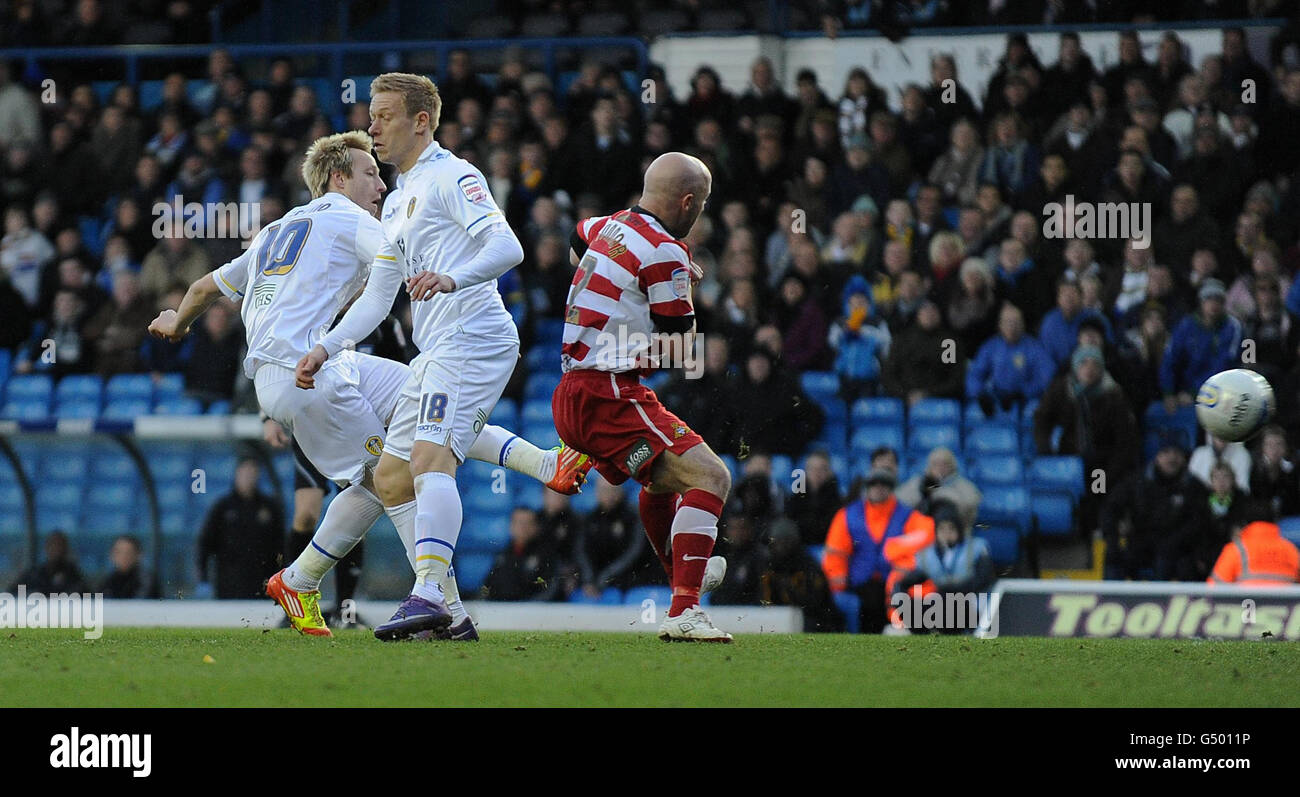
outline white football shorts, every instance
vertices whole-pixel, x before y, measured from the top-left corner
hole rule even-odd
[[[410,377],[406,383],[389,426],[385,452],[409,462],[414,441],[420,440],[450,447],[459,462],[464,462],[467,451],[487,423],[511,376],[518,360],[519,344],[517,335],[468,333],[458,328],[439,339],[438,343],[412,360]]]
[[[289,429],[312,464],[327,478],[338,483],[360,483],[367,468],[373,468],[384,450],[385,428],[392,416],[402,390],[410,375],[409,366],[399,362],[345,349],[329,359],[316,375],[314,390],[296,388],[293,369],[270,363],[262,363],[253,377],[259,403],[266,414]]]

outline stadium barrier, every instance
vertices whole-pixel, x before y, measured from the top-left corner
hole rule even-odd
[[[486,631],[555,631],[656,632],[668,607],[653,605],[594,606],[590,605],[467,601],[466,607],[480,629]],[[283,613],[270,601],[220,601],[164,600],[152,601],[106,600],[103,604],[104,623],[107,628],[153,626],[279,628],[284,619]],[[733,633],[797,633],[803,630],[802,610],[793,607],[710,606],[709,612],[720,626]],[[396,605],[392,602],[374,601],[357,601],[356,616],[375,623],[390,615]]]
[[[1086,637],[1095,638],[1250,639],[1300,640],[1300,587],[1265,588],[1168,582],[1143,582],[1003,579],[995,586],[990,604],[994,620],[992,636]]]

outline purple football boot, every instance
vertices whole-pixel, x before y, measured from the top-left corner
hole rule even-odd
[[[452,616],[444,601],[432,602],[412,593],[404,600],[390,620],[374,628],[375,638],[385,641],[405,639],[423,631],[438,631],[447,629],[452,620]]]

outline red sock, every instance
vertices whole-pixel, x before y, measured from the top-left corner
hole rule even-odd
[[[700,489],[691,489],[684,494],[682,503],[673,520],[672,530],[673,576],[673,599],[668,615],[675,618],[688,608],[698,605],[700,588],[706,566],[715,544],[718,520],[724,504],[719,497]]]
[[[674,564],[668,554],[669,540],[674,517],[677,507],[678,493],[651,493],[642,488],[639,497],[639,513],[647,536],[671,582]]]

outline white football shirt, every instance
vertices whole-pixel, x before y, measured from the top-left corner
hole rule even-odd
[[[243,254],[214,271],[214,280],[224,296],[242,302],[241,314],[246,331],[248,351],[244,363],[244,371],[251,378],[261,363],[274,363],[292,369],[328,330],[345,304],[362,288],[372,262],[385,240],[379,221],[342,194],[331,192],[294,209],[261,230]]]
[[[506,219],[489,192],[483,174],[471,164],[435,143],[430,143],[410,170],[398,176],[384,203],[381,218],[385,241],[376,256],[375,268],[383,268],[390,262],[400,269],[404,281],[424,271],[444,274],[474,258],[482,247],[475,237],[493,225],[506,223]],[[458,327],[473,332],[518,335],[497,289],[496,280],[491,280],[449,293],[437,294],[428,300],[412,302],[413,340],[422,352],[429,351],[443,334]]]

